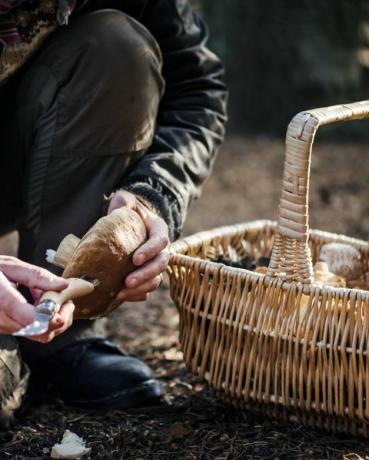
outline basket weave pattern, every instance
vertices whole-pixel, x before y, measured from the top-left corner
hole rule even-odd
[[[340,120],[367,118],[369,114],[369,102],[364,102],[315,110],[297,115],[292,121],[287,132],[286,157],[278,222],[258,221],[216,229],[191,236],[173,245],[169,268],[171,295],[178,308],[180,317],[180,341],[187,367],[196,375],[206,380],[220,396],[238,405],[257,410],[270,415],[299,421],[311,426],[369,436],[369,291],[316,286],[312,282],[312,264],[316,259],[322,245],[331,242],[344,242],[358,248],[362,256],[364,270],[369,271],[369,244],[363,241],[321,231],[308,231],[308,201],[310,158],[314,136],[318,126]],[[250,255],[256,257],[272,257],[267,275],[230,267],[210,261],[220,255],[238,259]]]

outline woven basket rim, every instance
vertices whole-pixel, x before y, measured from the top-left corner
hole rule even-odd
[[[301,290],[303,294],[307,295],[314,293],[323,296],[329,293],[334,294],[335,298],[338,299],[358,297],[369,302],[369,292],[359,289],[325,286],[321,287],[314,284],[304,284],[300,282],[282,280],[276,277],[259,273],[241,268],[231,267],[221,263],[209,260],[203,259],[197,256],[190,256],[183,253],[193,248],[217,238],[231,237],[249,230],[259,230],[263,229],[272,230],[276,230],[278,222],[270,220],[255,220],[248,222],[225,226],[217,227],[211,230],[199,232],[184,238],[172,244],[170,258],[170,265],[179,265],[191,268],[195,263],[201,272],[211,274],[218,272],[225,274],[235,275],[241,280],[252,279],[261,281],[267,286],[274,285],[284,290],[294,289]],[[327,242],[339,242],[350,244],[359,249],[369,251],[369,243],[357,238],[349,237],[345,235],[314,229],[309,230],[310,238],[321,239]]]

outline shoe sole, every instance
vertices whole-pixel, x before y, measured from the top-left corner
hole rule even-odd
[[[106,409],[121,410],[136,407],[153,405],[159,400],[162,395],[162,388],[159,382],[154,379],[150,379],[132,388],[114,393],[104,398],[84,400],[64,400],[66,404],[72,405],[84,408],[97,409]]]

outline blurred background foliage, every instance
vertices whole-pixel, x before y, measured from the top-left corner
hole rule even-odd
[[[222,59],[225,64],[230,92],[230,111],[229,131],[242,134],[284,136],[287,124],[294,114],[305,109],[369,98],[369,0],[194,0],[193,4],[205,18],[210,30],[210,46]],[[369,139],[368,123],[360,122],[346,125],[323,130],[326,136],[335,135]]]

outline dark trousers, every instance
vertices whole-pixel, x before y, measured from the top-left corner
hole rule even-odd
[[[68,26],[61,27],[51,34],[40,48],[19,71],[0,85],[0,168],[1,178],[0,201],[0,234],[18,228],[20,237],[19,257],[26,261],[56,271],[45,260],[46,249],[55,249],[64,236],[71,233],[81,237],[105,211],[104,197],[119,187],[123,177],[134,167],[151,143],[163,84],[161,73],[161,56],[156,42],[147,30],[131,18],[116,10],[103,10],[75,17]],[[20,351],[26,362],[32,363],[80,338],[97,335],[98,324],[88,321],[77,321],[68,331],[45,346],[25,339],[20,341]],[[6,336],[7,349],[13,340]],[[0,388],[4,377],[0,375]],[[19,383],[22,379],[19,371]]]

